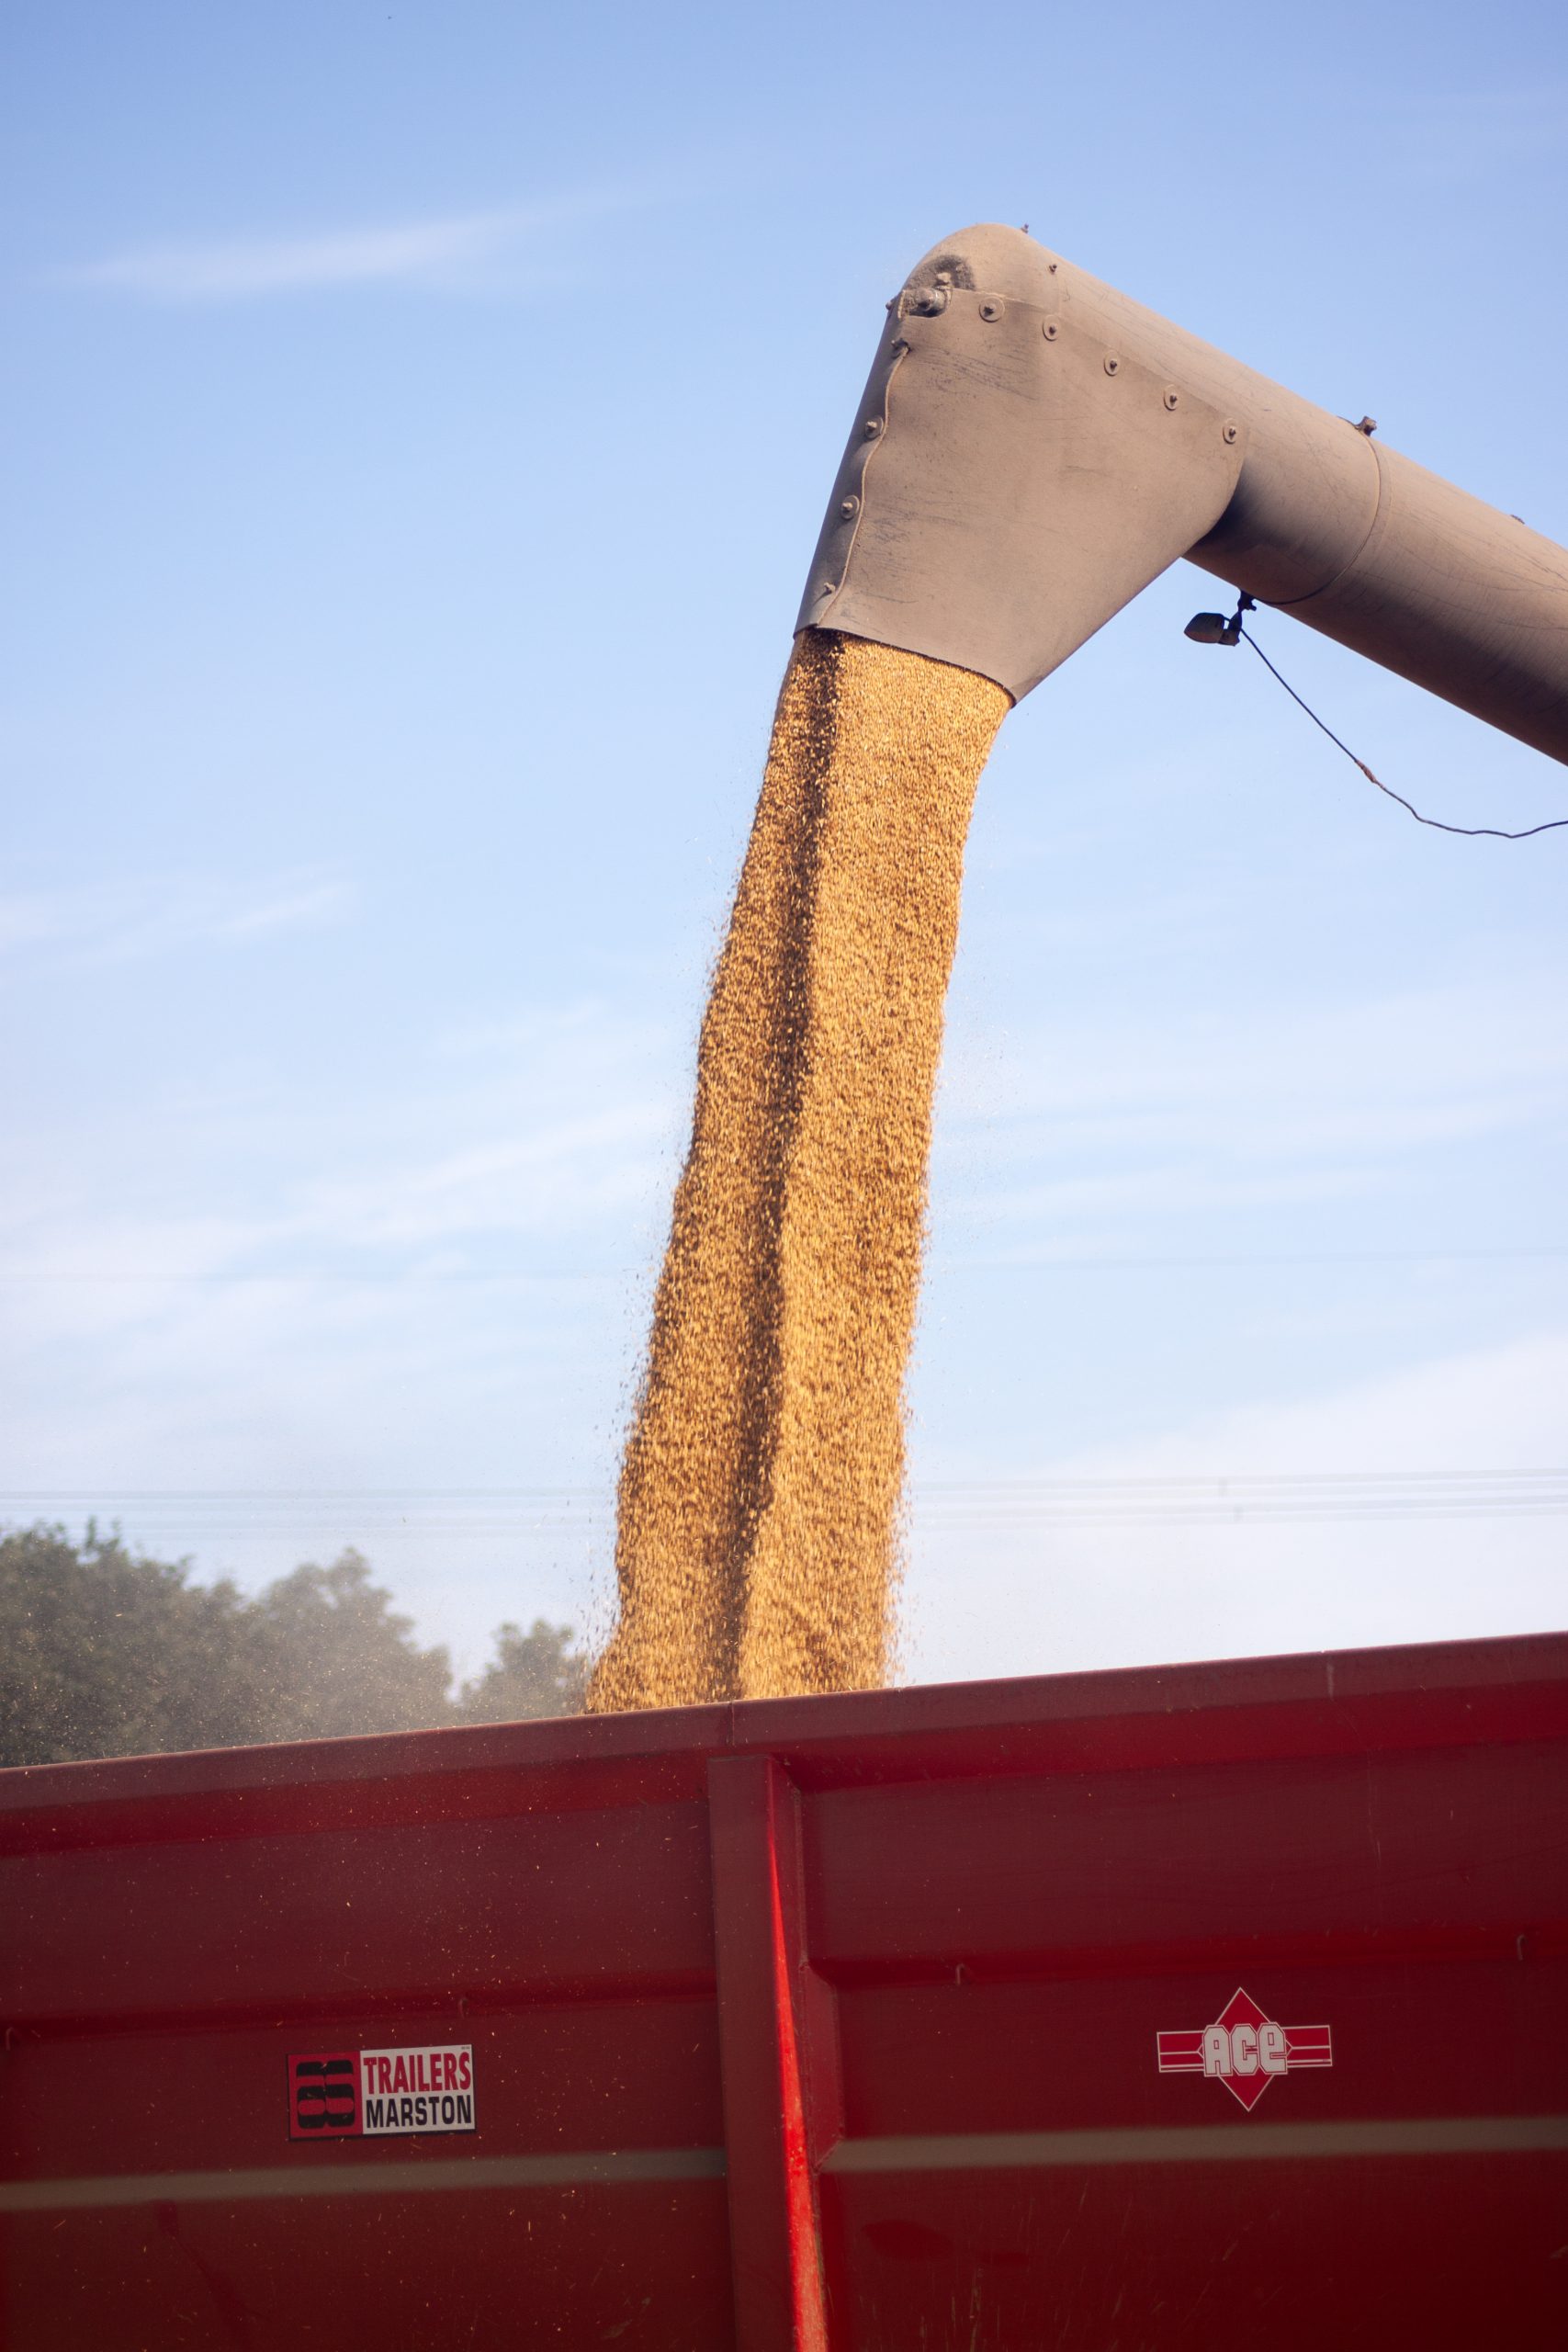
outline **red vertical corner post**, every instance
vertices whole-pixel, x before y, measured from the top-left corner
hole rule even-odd
[[[776,1759],[763,1756],[715,1758],[708,1765],[719,2027],[738,2352],[829,2352],[813,2154],[812,2091],[819,2109],[832,2075],[830,1995],[807,1970],[798,1795]]]

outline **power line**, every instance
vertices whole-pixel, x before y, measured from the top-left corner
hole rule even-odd
[[[1511,1470],[1377,1471],[922,1481],[909,1498],[911,1523],[921,1532],[987,1535],[1065,1526],[1179,1527],[1523,1519],[1568,1514],[1568,1468]],[[320,1541],[351,1534],[367,1542],[523,1541],[599,1538],[614,1526],[613,1498],[608,1485],[593,1487],[76,1489],[62,1487],[0,1491],[0,1510],[139,1511],[164,1542]]]
[[[1191,1473],[1143,1475],[1129,1477],[1021,1476],[1018,1477],[921,1481],[914,1491],[926,1495],[984,1492],[1271,1489],[1307,1487],[1362,1487],[1394,1484],[1438,1487],[1489,1482],[1568,1481],[1568,1466],[1424,1471],[1399,1470],[1281,1473]],[[603,1487],[580,1486],[289,1487],[276,1487],[143,1489],[125,1487],[81,1488],[57,1486],[0,1491],[0,1504],[53,1497],[81,1502],[113,1500],[162,1501],[331,1501],[400,1503],[454,1501],[578,1501],[601,1497]]]
[[[934,1253],[927,1262],[927,1273],[942,1275],[983,1272],[1063,1273],[1179,1270],[1209,1271],[1258,1267],[1311,1267],[1339,1264],[1408,1264],[1568,1261],[1568,1245],[1506,1247],[1332,1250],[1328,1251],[1010,1257]],[[652,1262],[599,1270],[565,1268],[545,1271],[504,1267],[462,1270],[313,1268],[234,1271],[205,1273],[99,1269],[67,1272],[0,1266],[0,1283],[163,1288],[182,1286],[220,1287],[244,1284],[345,1283],[428,1285],[500,1283],[621,1283],[649,1278],[656,1269]]]

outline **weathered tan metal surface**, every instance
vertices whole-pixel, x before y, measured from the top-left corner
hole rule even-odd
[[[1371,444],[1380,468],[1380,500],[1374,525],[1351,561],[1317,593],[1283,609],[1452,702],[1560,759],[1568,760],[1568,555],[1551,541],[1379,443]]]
[[[1264,603],[1272,604],[1559,759],[1568,760],[1568,552],[1089,277],[1020,232],[993,225],[966,230],[925,255],[891,309],[816,552],[797,626],[826,626],[975,669],[1021,696],[1181,553]]]
[[[1168,401],[1166,380],[1040,307],[954,287],[934,315],[908,307],[888,323],[835,489],[802,616],[807,620],[934,657],[992,677],[1016,697],[1027,692],[1218,520],[1232,495],[1243,451],[1213,408],[1189,393]]]

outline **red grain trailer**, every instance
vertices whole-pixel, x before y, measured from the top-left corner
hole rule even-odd
[[[1562,2350],[1568,2324],[1568,1635],[931,1689],[15,1771],[3,1775],[4,2340],[10,2352],[268,2352],[615,2346],[626,2352],[914,2351]]]

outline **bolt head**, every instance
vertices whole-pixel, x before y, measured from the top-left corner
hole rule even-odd
[[[987,322],[997,322],[1004,314],[1005,305],[1001,300],[997,298],[987,298],[981,301],[978,307],[980,319]]]
[[[1179,392],[1174,388],[1168,387],[1163,393],[1163,404],[1168,411],[1174,411],[1179,404]]]
[[[1228,445],[1234,445],[1238,437],[1239,428],[1234,421],[1226,420],[1222,426],[1223,440]]]
[[[1104,372],[1109,376],[1114,376],[1119,372],[1122,363],[1120,357],[1113,354],[1108,354],[1103,361]]]
[[[1053,319],[1048,319],[1043,322],[1042,331],[1043,338],[1049,342],[1056,340],[1059,333],[1059,322]]]
[[[880,418],[873,417],[866,420],[863,428],[864,438],[876,438],[883,431],[883,422]]]
[[[851,519],[859,512],[860,501],[856,495],[851,493],[841,500],[839,511],[843,519]]]

